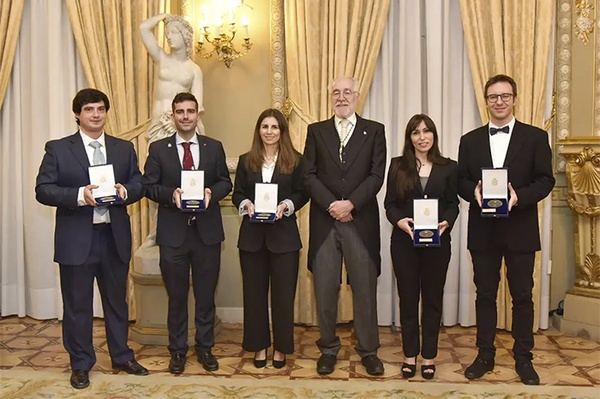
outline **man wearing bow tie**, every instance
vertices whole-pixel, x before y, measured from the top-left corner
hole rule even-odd
[[[379,344],[377,316],[377,278],[380,272],[380,238],[378,205],[376,195],[382,186],[385,167],[386,147],[384,125],[362,118],[355,113],[358,97],[359,81],[350,77],[342,77],[335,80],[329,88],[334,114],[332,118],[309,125],[303,159],[306,165],[305,183],[311,200],[310,215],[309,268],[313,273],[320,337],[317,344],[322,354],[317,364],[318,374],[329,374],[333,372],[341,345],[340,339],[335,333],[342,261],[344,259],[353,294],[354,322],[357,344],[356,349],[367,372],[372,375],[384,374],[384,367],[377,355]]]
[[[496,300],[503,257],[506,265],[506,273],[513,303],[512,334],[514,341],[513,351],[516,371],[524,384],[539,385],[539,377],[532,364],[532,349],[534,345],[533,328],[534,313],[532,296],[535,253],[541,249],[539,231],[537,204],[551,192],[555,182],[552,171],[552,158],[547,133],[536,127],[517,121],[513,114],[517,96],[517,85],[511,77],[504,75],[496,75],[488,80],[484,89],[486,104],[490,117],[490,123],[464,135],[460,142],[458,161],[459,184],[458,189],[459,195],[470,203],[468,230],[468,248],[471,254],[474,272],[474,280],[477,290],[476,307],[477,340],[478,354],[473,364],[464,371],[467,379],[477,379],[494,368],[495,349],[494,344],[497,316]],[[509,218],[481,217],[482,198],[482,168],[508,168]]]

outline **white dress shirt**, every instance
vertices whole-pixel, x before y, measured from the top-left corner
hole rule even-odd
[[[513,130],[515,122],[514,116],[507,125],[501,126],[497,126],[490,122],[489,124],[489,128],[501,128],[505,126],[509,126],[509,132],[508,134],[500,132],[490,136],[490,147],[493,165],[494,168],[503,168],[510,140]]]
[[[197,170],[199,166],[200,158],[200,151],[198,139],[195,134],[189,141],[190,145],[191,143],[190,149],[194,163],[194,169]],[[176,135],[175,139],[180,162],[183,168],[184,147],[181,143],[187,142],[177,134]]]

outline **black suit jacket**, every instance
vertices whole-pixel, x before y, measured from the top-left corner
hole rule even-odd
[[[396,176],[388,173],[386,193],[384,204],[387,218],[394,227],[391,238],[393,241],[398,240],[411,241],[409,244],[413,245],[409,235],[397,226],[397,222],[406,217],[413,218],[414,214],[413,203],[413,199],[421,199],[425,197],[438,199],[438,216],[440,222],[445,220],[449,223],[449,227],[445,231],[440,238],[450,240],[450,232],[454,224],[459,212],[458,206],[459,202],[457,192],[457,162],[450,160],[448,164],[443,165],[434,163],[424,190],[421,186],[420,181],[416,186],[412,194],[407,196],[407,198],[399,198],[396,189],[397,185]],[[401,157],[396,157],[391,160],[389,171],[394,171],[400,161]]]
[[[547,133],[534,126],[515,121],[513,130],[503,167],[508,168],[508,180],[515,190],[518,198],[518,205],[513,207],[508,218],[490,218],[481,216],[481,210],[474,196],[474,190],[481,177],[481,168],[493,168],[489,137],[489,126],[485,125],[466,134],[461,138],[459,150],[458,165],[459,182],[458,187],[459,195],[470,203],[468,231],[468,249],[479,251],[497,247],[497,240],[501,240],[507,250],[521,252],[534,252],[541,249],[538,218],[537,203],[546,197],[551,191],[555,183],[552,170],[552,156]]]
[[[93,207],[88,206],[78,207],[77,200],[79,188],[90,184],[88,169],[90,165],[79,131],[70,136],[57,140],[50,141],[46,144],[44,157],[40,166],[35,188],[37,200],[42,204],[56,207],[55,250],[54,261],[60,264],[71,265],[79,265],[84,263],[88,256],[92,245]],[[129,216],[126,209],[126,205],[136,202],[143,196],[143,188],[135,151],[132,143],[105,134],[105,139],[107,163],[113,165],[116,182],[124,185],[127,190],[128,197],[124,205],[115,205],[109,207],[112,230],[119,256],[124,263],[128,263],[131,256],[131,230]]]
[[[382,186],[385,172],[386,152],[385,130],[382,124],[357,116],[357,122],[352,135],[345,148],[345,163],[339,160],[339,137],[334,124],[334,118],[308,125],[307,137],[304,151],[305,183],[310,200],[309,269],[317,251],[336,221],[330,216],[327,209],[334,200],[348,199],[354,204],[353,219],[359,233],[371,257],[380,271],[380,244],[379,213],[376,195]]]
[[[175,189],[181,186],[181,172],[182,168],[178,153],[174,135],[151,144],[142,179],[146,192],[146,196],[159,204],[158,210],[157,233],[156,241],[158,245],[165,245],[173,247],[179,247],[184,241],[188,227],[187,222],[190,214],[181,211],[173,201],[173,193]],[[200,236],[205,245],[213,245],[224,241],[224,233],[219,202],[231,191],[232,185],[227,166],[223,147],[221,142],[205,136],[197,135],[200,152],[199,170],[204,170],[204,186],[210,188],[212,192],[209,207],[203,212],[196,213],[197,221],[196,225]]]
[[[299,250],[302,246],[295,213],[288,217],[284,216],[273,224],[251,222],[247,214],[243,217],[238,240],[238,248],[245,251],[256,252],[264,245],[273,253],[281,253]],[[276,166],[270,183],[278,183],[278,202],[288,199],[293,202],[295,212],[300,210],[308,200],[303,188],[301,167],[297,166],[292,175],[280,174]],[[232,200],[237,209],[245,198],[255,203],[255,183],[262,183],[262,171],[254,172],[245,167],[246,154],[240,156],[237,167]]]

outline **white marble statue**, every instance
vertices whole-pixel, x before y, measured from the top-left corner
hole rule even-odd
[[[190,92],[197,98],[199,105],[199,112],[203,112],[203,76],[201,68],[191,59],[193,48],[193,29],[189,22],[179,16],[167,14],[161,14],[148,18],[140,24],[140,30],[142,41],[158,70],[156,75],[152,108],[152,121],[147,133],[149,144],[176,133],[171,118],[171,103],[175,95],[180,92]],[[153,30],[160,21],[164,21],[166,38],[171,50],[170,54],[160,47],[154,34]],[[203,124],[199,122],[199,133],[203,133]]]

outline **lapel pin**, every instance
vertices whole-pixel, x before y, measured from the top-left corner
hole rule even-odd
[[[363,135],[367,135],[367,132],[365,131],[363,131]]]
[[[168,143],[168,147],[172,147],[171,143]]]

